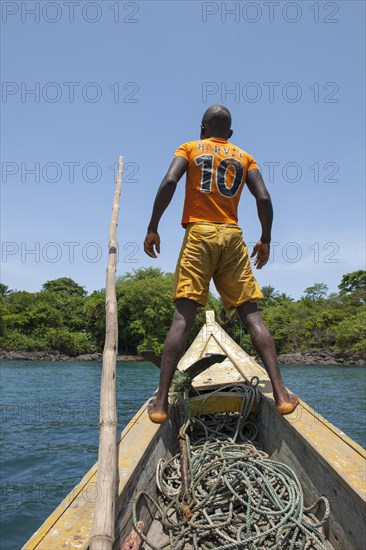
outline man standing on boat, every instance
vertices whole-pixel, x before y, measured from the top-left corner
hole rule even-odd
[[[175,370],[185,350],[187,336],[194,322],[198,306],[205,306],[208,298],[209,284],[212,277],[223,302],[225,310],[237,309],[239,316],[248,330],[253,344],[267,371],[272,383],[277,409],[283,415],[293,411],[299,402],[298,396],[288,393],[283,383],[273,340],[260,315],[257,302],[263,295],[253,275],[247,248],[238,225],[237,209],[241,193],[245,183],[256,200],[259,219],[262,227],[261,238],[254,247],[252,254],[256,268],[261,269],[267,262],[269,258],[273,212],[270,196],[253,157],[228,141],[232,136],[230,112],[225,106],[215,105],[207,109],[202,118],[200,140],[186,143],[179,147],[156,195],[152,214],[144,244],[144,251],[154,259],[160,251],[160,237],[158,233],[158,225],[162,215],[173,197],[178,182],[186,172],[186,190],[182,222],[186,231],[174,278],[173,297],[175,308],[172,324],[166,339],[162,356],[159,388],[156,396],[149,406],[149,418],[156,423],[162,423],[168,419],[168,393]]]

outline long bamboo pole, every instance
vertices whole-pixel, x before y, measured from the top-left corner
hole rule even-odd
[[[119,201],[122,185],[123,157],[120,155],[109,232],[109,253],[106,274],[106,330],[101,383],[99,435],[98,468],[96,486],[96,499],[93,524],[89,546],[90,550],[111,550],[114,542],[115,507],[116,489],[116,430],[117,426],[116,403],[116,362],[118,343],[118,329],[117,306],[115,283],[115,278],[117,258],[117,240],[116,233],[119,211]]]

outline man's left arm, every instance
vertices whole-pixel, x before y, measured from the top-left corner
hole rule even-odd
[[[271,199],[262,177],[258,169],[253,169],[248,171],[246,181],[246,183],[251,193],[256,199],[258,215],[262,228],[262,234],[260,239],[254,247],[251,257],[255,256],[254,265],[260,270],[267,262],[269,258],[271,237],[271,232],[273,217],[273,211]]]
[[[188,168],[188,161],[184,158],[180,156],[174,158],[167,172],[160,185],[154,202],[152,215],[148,227],[144,243],[144,250],[150,257],[155,258],[157,257],[156,252],[160,254],[160,237],[158,231],[158,226],[161,218],[164,212],[170,203],[176,189],[177,184]]]

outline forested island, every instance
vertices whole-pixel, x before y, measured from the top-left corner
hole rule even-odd
[[[273,336],[278,354],[283,362],[302,363],[334,363],[365,364],[366,352],[366,271],[361,270],[343,275],[339,285],[339,292],[328,294],[328,287],[323,283],[317,283],[305,289],[303,295],[297,301],[287,294],[278,292],[271,285],[262,288],[265,299],[260,302],[261,313]],[[84,288],[70,278],[65,277],[43,283],[42,291],[34,293],[10,289],[4,284],[0,284],[1,303],[0,337],[1,357],[7,359],[22,357],[21,352],[34,352],[23,354],[25,358],[47,358],[50,354],[56,358],[80,357],[99,360],[104,345],[105,325],[105,293],[104,289],[87,294]],[[137,356],[142,349],[154,349],[157,353],[161,352],[166,334],[169,328],[174,307],[171,298],[173,275],[156,268],[141,268],[118,278],[116,285],[119,327],[119,354],[127,356]],[[215,310],[216,319],[226,332],[250,354],[255,355],[249,335],[240,321],[236,312],[224,313],[220,299],[211,294],[206,308]],[[201,307],[191,334],[191,342],[205,321],[205,312]]]

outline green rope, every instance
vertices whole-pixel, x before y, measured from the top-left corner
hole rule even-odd
[[[232,391],[239,391],[244,395],[240,413],[220,413],[189,419],[188,385],[183,382],[181,387],[185,404],[185,421],[180,431],[186,438],[189,452],[192,502],[190,506],[193,515],[188,518],[182,515],[179,454],[168,460],[161,459],[157,465],[156,480],[159,495],[157,502],[149,497],[156,507],[156,515],[169,537],[169,543],[159,546],[152,544],[137,526],[136,508],[138,501],[144,493],[139,493],[133,503],[134,526],[148,547],[157,550],[168,548],[175,550],[183,550],[186,544],[200,550],[227,549],[257,550],[264,548],[283,550],[325,550],[327,543],[322,529],[330,513],[328,500],[321,496],[313,506],[305,508],[302,488],[296,474],[289,466],[270,459],[255,440],[257,429],[255,425],[247,420],[254,402],[259,400],[259,393],[254,384],[230,386]],[[311,512],[322,503],[325,509],[322,520],[318,518]],[[227,386],[215,392],[229,390]]]
[[[179,393],[184,391],[185,389],[189,390],[191,386],[191,382],[189,376],[183,371],[181,371],[177,369],[174,374],[172,381],[170,390],[171,394]]]

